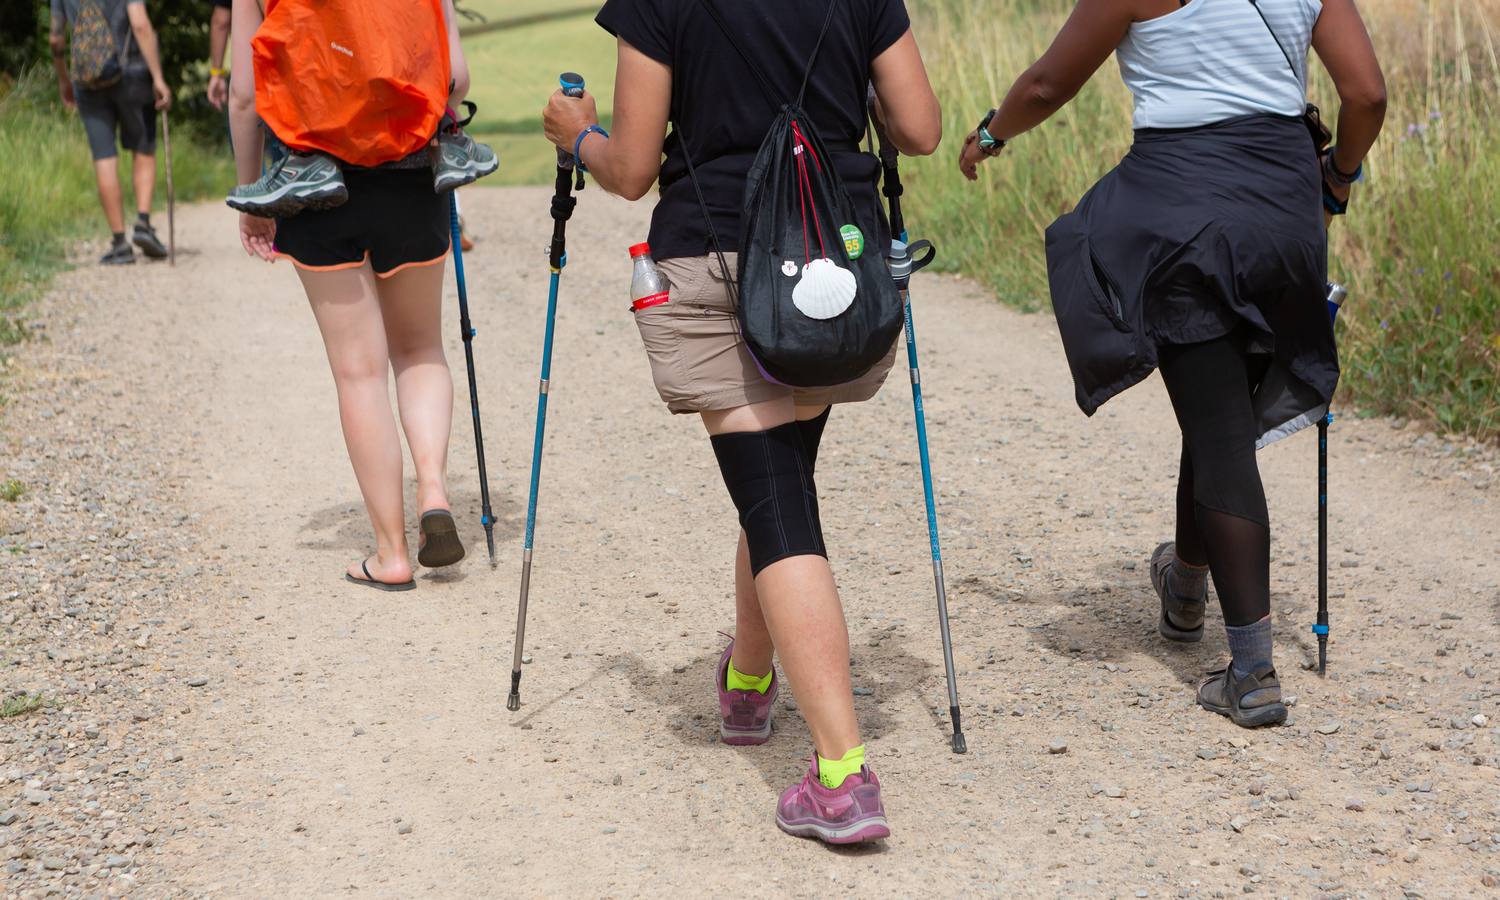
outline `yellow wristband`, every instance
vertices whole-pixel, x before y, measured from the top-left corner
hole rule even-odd
[[[210,75],[214,77],[223,77],[229,75],[229,70],[220,68],[210,68]]]

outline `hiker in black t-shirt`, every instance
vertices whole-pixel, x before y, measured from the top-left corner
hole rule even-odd
[[[771,88],[788,98],[797,96],[805,73],[810,73],[803,108],[816,127],[849,191],[871,252],[881,252],[890,240],[877,191],[878,161],[856,148],[865,133],[867,88],[872,81],[890,134],[903,153],[929,155],[941,139],[941,117],[901,0],[765,0],[752,4],[705,0],[608,0],[597,18],[619,40],[612,137],[599,130],[593,98],[554,95],[544,114],[547,138],[579,160],[606,190],[635,200],[660,183],[648,241],[671,287],[669,302],[635,310],[659,394],[673,413],[701,415],[742,524],[735,571],[737,610],[736,635],[715,669],[723,740],[730,744],[758,744],[767,740],[777,683],[772,658],[778,652],[817,751],[808,776],[781,795],[777,822],[784,831],[837,843],[861,842],[889,835],[877,780],[867,765],[852,699],[847,628],[818,523],[813,467],[830,404],[867,400],[877,392],[893,361],[895,347],[874,370],[850,384],[815,391],[789,387],[763,378],[736,327],[734,299],[711,249],[710,228],[688,175],[689,152],[718,241],[734,268],[746,174],[778,111],[753,72],[769,72]]]

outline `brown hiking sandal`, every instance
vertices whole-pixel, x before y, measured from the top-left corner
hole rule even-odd
[[[1209,679],[1200,685],[1197,695],[1199,705],[1205,709],[1225,716],[1241,727],[1252,728],[1285,723],[1288,709],[1284,704],[1276,671],[1271,665],[1265,665],[1243,678],[1236,680],[1230,667],[1211,673]]]
[[[1153,552],[1149,565],[1151,581],[1161,601],[1159,632],[1166,639],[1177,642],[1192,643],[1202,641],[1207,600],[1206,585],[1201,598],[1182,598],[1168,588],[1168,576],[1175,559],[1175,542],[1164,542]]]

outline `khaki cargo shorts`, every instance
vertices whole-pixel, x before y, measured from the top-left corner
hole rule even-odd
[[[659,395],[673,413],[684,414],[729,409],[791,396],[798,406],[819,406],[868,400],[877,394],[894,362],[899,338],[879,364],[854,382],[827,388],[794,388],[769,382],[760,373],[740,334],[735,308],[716,256],[670,259],[658,264],[670,284],[670,302],[634,312]],[[731,272],[736,270],[736,254],[725,254]]]

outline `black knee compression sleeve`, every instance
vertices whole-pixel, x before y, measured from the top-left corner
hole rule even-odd
[[[795,423],[801,435],[808,460],[809,469],[815,472],[817,459],[822,437],[831,413],[831,406],[825,408],[821,414],[813,418],[804,420],[799,420]]]
[[[761,432],[735,433],[712,436],[711,441],[725,484],[739,513],[739,520],[747,538],[752,574],[757,574],[771,564],[791,556],[808,555],[826,556],[818,512],[816,490],[803,434],[795,422]]]

